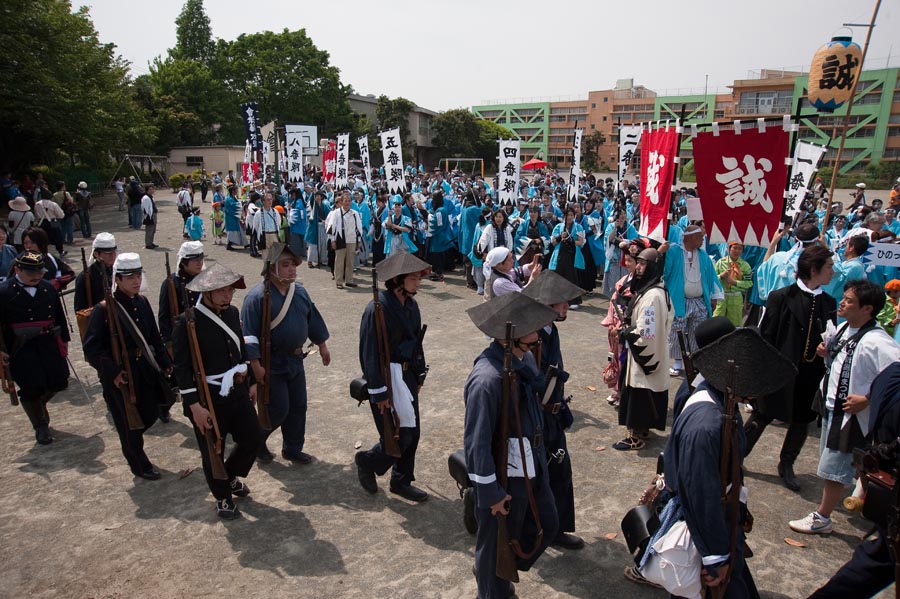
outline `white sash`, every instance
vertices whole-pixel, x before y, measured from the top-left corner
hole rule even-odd
[[[286,316],[294,295],[296,283],[292,283],[289,288],[282,306],[276,317],[271,323],[270,330],[275,329],[283,320]]]

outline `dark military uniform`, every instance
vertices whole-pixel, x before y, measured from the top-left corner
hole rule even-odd
[[[417,302],[410,296],[402,304],[393,291],[382,290],[379,295],[383,310],[385,326],[391,351],[390,362],[400,364],[403,372],[403,382],[409,390],[413,398],[412,404],[415,412],[415,427],[400,427],[399,445],[402,457],[395,458],[386,454],[384,450],[384,438],[383,419],[376,402],[388,400],[386,381],[380,363],[376,330],[374,301],[370,301],[363,314],[360,329],[359,359],[363,375],[366,380],[370,398],[370,406],[379,435],[379,441],[368,451],[359,453],[356,464],[382,475],[393,466],[391,485],[408,485],[414,481],[415,457],[420,436],[418,389],[420,382],[426,371],[426,361],[419,345],[421,330],[421,316]]]
[[[78,274],[75,280],[74,303],[74,310],[77,312],[84,309],[90,308],[104,300],[106,281],[112,281],[112,268],[105,266],[103,262],[97,260],[88,266],[87,279],[84,272]],[[90,289],[90,301],[88,301],[88,286]],[[106,272],[106,279],[104,279],[104,269]]]
[[[7,350],[10,356],[10,374],[19,388],[20,401],[35,430],[46,432],[49,438],[49,416],[46,405],[55,393],[67,387],[69,371],[66,359],[69,336],[64,312],[58,293],[52,284],[41,279],[35,287],[26,287],[14,276],[0,284],[0,325]],[[33,296],[28,289],[36,290]]]
[[[133,473],[138,476],[143,476],[154,469],[143,450],[143,432],[157,420],[160,404],[171,404],[171,394],[162,375],[152,364],[146,353],[148,348],[160,369],[165,370],[171,366],[171,361],[160,336],[151,307],[147,299],[140,295],[130,297],[117,290],[114,294],[117,303],[122,309],[119,313],[119,321],[133,376],[133,385],[137,400],[137,409],[144,424],[144,429],[130,430],[127,422],[123,403],[125,394],[112,383],[121,370],[113,358],[106,302],[102,302],[95,307],[89,320],[83,344],[85,358],[97,370],[103,389],[103,394],[119,435],[123,453]],[[149,348],[143,347],[128,331],[125,314],[129,316],[145,339]]]
[[[165,344],[169,344],[172,340],[172,334],[175,324],[175,318],[184,312],[184,304],[183,293],[184,287],[194,278],[179,272],[178,274],[172,273],[171,278],[174,283],[176,304],[173,311],[170,299],[169,286],[169,277],[162,282],[159,293],[158,312],[158,325],[160,334]],[[189,300],[195,305],[200,294],[188,290]]]
[[[230,481],[248,474],[255,460],[261,436],[256,413],[249,395],[248,373],[235,375],[234,385],[225,397],[220,394],[222,375],[237,366],[247,363],[238,309],[231,305],[218,315],[204,306],[194,311],[197,337],[220,435],[224,439],[230,433],[236,445],[224,461],[229,481],[213,479],[206,439],[196,426],[194,428],[202,458],[203,469],[210,490],[217,500],[230,499],[232,495]],[[184,318],[180,317],[172,335],[175,365],[175,376],[179,386],[186,416],[193,422],[191,406],[199,401]]]

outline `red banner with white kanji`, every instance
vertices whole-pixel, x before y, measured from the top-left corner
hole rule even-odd
[[[666,228],[671,195],[671,188],[674,178],[675,161],[678,147],[679,133],[675,127],[644,131],[641,138],[640,213],[639,233],[662,242],[666,241]]]
[[[336,172],[337,146],[336,141],[328,141],[326,149],[323,152],[323,182],[332,182],[335,180]]]
[[[698,192],[705,226],[711,244],[738,241],[745,245],[767,247],[778,229],[783,209],[784,193],[788,172],[785,160],[789,152],[789,131],[779,125],[762,129],[756,126],[736,130],[703,132],[693,138],[693,153]]]
[[[241,179],[242,185],[249,185],[259,179],[260,169],[260,162],[254,162],[248,163],[246,162],[240,163],[241,173]]]

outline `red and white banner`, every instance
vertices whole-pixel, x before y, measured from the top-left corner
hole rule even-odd
[[[639,234],[662,242],[666,240],[666,227],[671,196],[671,188],[674,176],[679,137],[679,130],[675,127],[644,131],[641,137],[640,220]]]
[[[693,153],[698,192],[706,228],[710,243],[740,242],[745,245],[766,247],[777,230],[781,219],[784,201],[783,194],[788,174],[785,160],[789,152],[789,130],[781,126],[739,128],[741,124],[736,124],[736,130],[703,132],[693,138]]]
[[[240,163],[241,173],[241,179],[242,185],[249,185],[259,179],[260,169],[260,163],[256,162],[243,162]]]
[[[334,181],[336,176],[337,145],[335,141],[328,141],[327,146],[323,153],[323,181],[330,183]]]

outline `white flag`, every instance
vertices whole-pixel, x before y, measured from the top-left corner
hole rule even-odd
[[[302,166],[303,155],[302,126],[296,125],[285,125],[285,139],[286,143],[285,152],[286,170],[288,174],[288,180],[292,183],[296,183],[302,181],[303,173],[303,164]]]
[[[626,175],[628,168],[636,153],[637,147],[641,137],[642,129],[642,125],[623,125],[619,127],[619,157],[617,187]]]
[[[580,179],[582,175],[580,166],[582,138],[584,129],[575,129],[574,134],[573,157],[573,163],[570,175],[570,179],[568,189],[568,198],[571,202],[577,200]]]
[[[818,169],[818,165],[826,150],[826,146],[820,146],[802,141],[798,141],[795,148],[788,188],[785,192],[785,217],[793,219],[799,211],[811,183],[812,176]]]
[[[243,162],[248,163],[252,162],[251,161],[251,148],[249,139],[247,139],[245,143],[245,147],[244,158]]]
[[[499,140],[498,199],[501,205],[515,205],[519,192],[520,154],[521,144],[520,140]]]
[[[360,152],[360,156],[363,167],[365,180],[368,190],[372,190],[371,179],[370,158],[369,153],[368,140],[368,136],[361,136],[357,141]]]
[[[385,172],[385,177],[388,185],[389,193],[405,193],[406,187],[402,155],[401,136],[399,127],[378,133],[380,137],[383,155]]]
[[[339,189],[347,188],[349,184],[349,133],[337,134],[336,157],[336,187]]]

